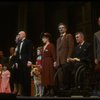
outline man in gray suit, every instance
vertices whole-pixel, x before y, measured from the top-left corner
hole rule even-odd
[[[94,59],[95,57],[94,61],[96,66],[95,65],[96,75],[96,79],[97,83],[96,85],[97,89],[99,85],[100,88],[99,84],[100,82],[100,30],[95,33],[94,34]],[[100,27],[100,16],[98,19],[98,24]]]
[[[100,63],[100,31],[99,31],[95,33],[94,36],[94,51],[95,63],[96,64]],[[98,24],[100,27],[100,16],[98,19]]]

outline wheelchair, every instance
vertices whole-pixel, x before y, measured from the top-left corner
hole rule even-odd
[[[84,64],[80,65],[77,69],[75,73],[74,80],[74,82],[76,89],[85,90],[91,90],[92,74],[92,65],[90,64]]]

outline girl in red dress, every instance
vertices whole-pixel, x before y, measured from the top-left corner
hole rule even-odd
[[[41,76],[42,62],[42,47],[38,47],[37,50],[37,55],[36,64],[36,68],[33,69],[35,69],[34,72],[35,73],[34,76],[34,81],[36,93],[36,96],[42,96],[43,95],[43,91],[44,89],[41,83]],[[37,75],[36,76],[36,74],[37,74]]]

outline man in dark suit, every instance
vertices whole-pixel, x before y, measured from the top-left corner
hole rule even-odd
[[[69,33],[67,32],[67,28],[65,24],[64,23],[60,23],[58,26],[58,29],[60,33],[60,36],[57,40],[57,60],[56,64],[57,68],[57,73],[55,74],[58,78],[58,81],[57,81],[59,85],[60,86],[58,86],[60,90],[64,89],[65,87],[63,78],[64,80],[66,77],[66,72],[63,70],[65,70],[63,66],[66,62],[66,59],[70,58],[72,56],[74,47],[74,43],[73,36]]]
[[[12,93],[16,93],[17,91],[17,86],[16,83],[17,79],[16,75],[17,77],[16,69],[17,65],[16,67],[16,62],[15,49],[14,47],[10,47],[9,53],[10,51],[10,56],[8,58],[8,65],[10,72],[11,76],[10,79],[10,83],[11,91]]]
[[[32,63],[32,44],[30,40],[26,39],[26,33],[23,31],[21,31],[18,33],[19,37],[20,41],[21,41],[18,45],[17,54],[16,52],[17,56],[16,54],[18,61],[18,69],[19,73],[18,73],[20,85],[20,88],[22,88],[22,95],[30,95],[30,93],[31,89],[30,91],[31,85],[30,70],[31,70],[30,66]],[[21,95],[21,91],[19,91],[18,95]]]
[[[84,35],[82,32],[77,32],[75,35],[76,41],[78,44],[75,49],[74,52],[73,58],[71,58],[67,59],[67,63],[65,64],[66,72],[67,72],[71,73],[69,74],[70,80],[71,78],[73,83],[74,81],[74,84],[73,84],[77,89],[79,84],[79,83],[76,79],[76,76],[77,72],[79,72],[79,70],[80,70],[86,66],[90,66],[89,65],[91,62],[91,47],[89,43],[85,42]],[[75,79],[76,80],[76,84],[75,81]]]

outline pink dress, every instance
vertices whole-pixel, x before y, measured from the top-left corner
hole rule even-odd
[[[1,77],[2,77],[1,84],[1,92],[4,93],[11,93],[10,84],[9,82],[10,78],[10,73],[7,69],[6,71],[3,71]]]

